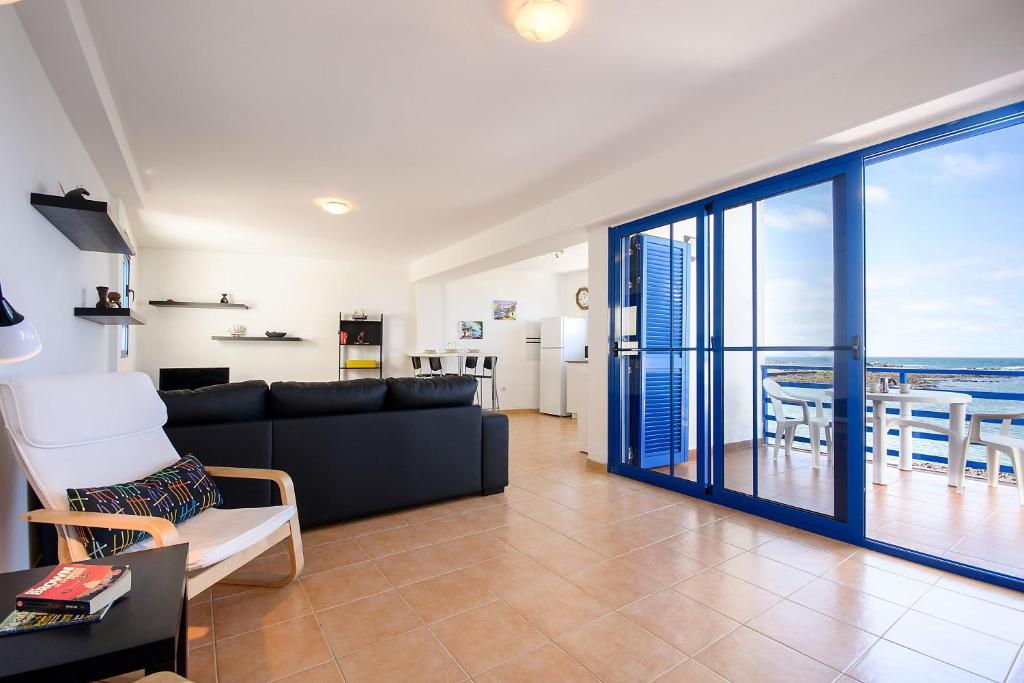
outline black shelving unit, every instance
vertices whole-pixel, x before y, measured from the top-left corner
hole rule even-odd
[[[108,203],[83,199],[79,200],[58,196],[35,193],[31,193],[30,202],[53,225],[81,250],[134,256],[135,254],[126,237],[121,232],[107,213]]]
[[[79,318],[103,325],[143,325],[146,323],[136,312],[129,308],[106,308],[84,307],[76,307],[74,310],[74,316]]]
[[[248,305],[240,303],[202,302],[195,302],[168,300],[149,300],[149,305],[156,307],[191,308],[214,309],[249,309]]]
[[[339,337],[338,374],[339,380],[347,378],[349,373],[370,371],[375,372],[379,378],[383,378],[383,342],[384,338],[383,321],[383,314],[377,319],[356,320],[339,313]],[[346,367],[346,363],[349,358],[349,351],[350,347],[367,348],[377,348],[377,358],[374,367]],[[368,357],[360,360],[370,360]]]

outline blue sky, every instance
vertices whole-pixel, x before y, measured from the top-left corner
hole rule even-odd
[[[865,172],[866,192],[867,332],[869,356],[951,356],[1024,357],[1024,125],[1018,125],[870,165]]]

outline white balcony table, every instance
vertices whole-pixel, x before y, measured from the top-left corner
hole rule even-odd
[[[887,451],[884,438],[891,427],[898,427],[900,436],[899,457],[899,469],[908,471],[912,469],[912,429],[917,428],[944,434],[948,437],[947,461],[949,465],[947,482],[949,486],[957,486],[956,466],[965,436],[966,407],[973,400],[970,395],[956,392],[914,389],[905,394],[898,391],[884,392],[865,392],[865,399],[872,403],[873,484],[887,485],[886,467]],[[949,415],[949,428],[912,418],[912,404],[927,404],[947,407]],[[785,388],[786,392],[796,397],[819,401],[824,393],[832,400],[833,389],[820,390],[801,388]],[[886,406],[890,402],[899,404],[899,417],[889,417],[886,413]]]

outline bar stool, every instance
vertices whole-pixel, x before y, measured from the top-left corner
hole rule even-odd
[[[410,358],[413,369],[414,375],[416,377],[421,377],[426,376],[427,373],[424,372],[422,368],[422,358],[418,356],[411,356]]]
[[[482,406],[482,383],[478,377],[477,372],[479,356],[465,356],[463,367],[463,376],[474,377],[477,381],[476,402]]]
[[[478,390],[480,394],[480,403],[482,407],[482,401],[483,381],[488,379],[491,380],[491,410],[500,410],[496,380],[496,374],[497,356],[484,356],[482,368],[482,372],[464,373],[477,379],[479,385]],[[477,367],[477,357],[467,357],[466,362],[467,369]],[[472,358],[472,365],[470,365],[470,358]]]
[[[427,375],[431,376],[442,376],[445,374],[441,357],[432,356],[428,358],[430,371]]]

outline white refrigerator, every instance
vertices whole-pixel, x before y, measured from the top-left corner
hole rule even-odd
[[[541,341],[539,379],[539,408],[542,413],[559,416],[569,415],[566,409],[566,362],[570,360],[583,360],[587,334],[587,320],[580,318],[560,316],[541,319]]]

